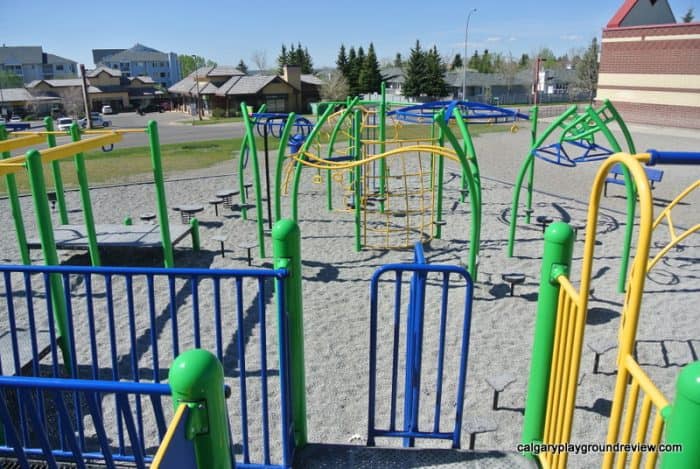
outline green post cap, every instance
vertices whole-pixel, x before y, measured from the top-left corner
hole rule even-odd
[[[678,393],[683,395],[687,399],[697,404],[700,404],[700,361],[696,361],[684,367],[678,377],[677,387]]]
[[[205,398],[209,392],[206,385],[214,382],[218,382],[223,379],[223,368],[215,355],[206,350],[200,349],[194,349],[183,352],[173,362],[169,372],[169,382],[171,387],[179,392],[187,394],[190,399],[196,400]]]
[[[565,242],[570,239],[573,234],[573,230],[570,225],[562,221],[558,221],[553,223],[546,229],[544,237],[546,241],[561,244]]]
[[[282,240],[290,235],[299,233],[299,227],[293,220],[289,219],[281,219],[274,224],[271,235],[274,240]]]

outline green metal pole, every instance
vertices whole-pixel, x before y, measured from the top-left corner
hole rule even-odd
[[[153,120],[148,122],[146,130],[149,138],[149,142],[151,157],[151,161],[156,192],[156,196],[157,212],[161,235],[161,239],[163,250],[164,266],[168,268],[175,267],[173,248],[170,233],[163,171],[157,123]]]
[[[191,228],[193,251],[200,251],[200,240],[199,223],[196,218],[192,218],[189,223]]]
[[[64,189],[59,159],[51,162],[52,173],[54,184],[54,189],[56,196],[56,201],[58,208],[61,224],[69,224],[67,205],[65,199]],[[50,116],[44,117],[44,125],[46,130],[50,132],[54,131],[53,120]],[[49,148],[56,147],[56,136],[52,134],[47,134],[47,144]]]
[[[527,189],[526,209],[525,218],[525,223],[527,224],[531,223],[532,196],[534,188],[534,160],[529,166]],[[531,148],[535,148],[534,145],[536,141],[537,133],[538,105],[534,105],[530,114],[530,117],[533,122],[531,132]]]
[[[386,150],[386,114],[387,110],[386,97],[386,83],[382,80],[381,87],[381,99],[379,109],[380,116],[379,127],[380,153],[384,153]],[[380,213],[384,213],[385,207],[386,177],[386,158],[381,158],[379,162],[379,167],[380,175],[379,179],[380,209]]]
[[[256,215],[257,233],[259,248],[259,255],[262,259],[266,256],[265,251],[264,225],[263,220],[262,194],[260,180],[260,170],[258,162],[256,144],[253,134],[253,129],[250,117],[247,112],[247,107],[243,101],[241,107],[244,125],[246,129],[247,140],[249,155],[249,160],[253,167],[253,187],[255,192],[256,202]]]
[[[541,268],[539,293],[531,363],[524,418],[522,442],[526,444],[542,441],[544,428],[554,336],[560,286],[557,277],[561,275],[569,275],[573,250],[574,237],[572,228],[564,222],[555,222],[548,227],[544,236],[544,250]],[[529,457],[534,457],[533,453],[525,453]]]
[[[92,265],[97,266],[101,265],[95,222],[91,204],[89,183],[83,153],[78,153],[74,155],[74,160],[78,182],[84,221],[88,242],[88,248]],[[73,142],[77,142],[81,140],[80,130],[77,123],[74,122],[71,126],[70,131],[71,138]]]
[[[14,174],[7,174],[5,178],[9,201],[11,206],[11,211],[14,223],[16,235],[19,247],[20,255],[23,264],[28,265],[31,263],[25,228],[24,225],[18,191]],[[5,126],[0,124],[0,141],[6,140],[8,136]],[[1,158],[4,159],[11,157],[11,152],[2,152]]]
[[[681,371],[678,377],[676,389],[676,398],[671,407],[667,422],[665,444],[682,444],[682,450],[678,452],[663,453],[661,468],[666,469],[688,468],[696,469],[700,468],[700,440],[698,436],[698,428],[700,428],[700,361],[696,361],[685,366]]]
[[[193,441],[198,468],[229,469],[236,466],[231,456],[231,443],[229,435],[228,417],[224,394],[224,375],[222,365],[212,353],[202,349],[191,349],[181,354],[173,361],[169,373],[169,384],[171,388],[174,408],[178,408],[180,404],[185,404],[191,409],[186,425],[186,439]]]
[[[330,134],[328,145],[328,158],[333,157],[335,142],[338,133],[350,112],[359,101],[359,97],[352,98],[352,102],[348,96],[347,101],[341,104],[346,106],[345,110],[342,112]],[[332,182],[333,170],[329,169],[327,172],[327,180],[326,184],[327,188],[327,208],[329,212],[333,209],[332,200]],[[332,112],[333,108],[333,105],[329,103],[321,118],[317,122],[314,129],[318,128],[320,129]]]
[[[244,164],[246,159],[243,152],[247,151],[248,140],[252,137],[248,135],[248,130],[246,127],[246,133],[242,139],[241,148],[239,155],[238,173],[239,187],[239,193],[241,200],[241,220],[247,220],[247,206],[246,208],[247,200],[245,186],[245,176],[244,172],[245,168]]]
[[[362,248],[361,233],[361,202],[362,180],[362,165],[357,165],[354,169],[354,186],[355,232],[355,245],[356,251],[360,251]],[[362,116],[360,110],[355,110],[353,120],[354,149],[355,161],[359,161],[361,156],[362,141],[361,140],[361,128]]]
[[[288,268],[289,275],[285,280],[285,302],[289,320],[289,332],[291,396],[292,413],[293,417],[296,447],[301,447],[307,444],[306,394],[305,376],[304,341],[302,289],[302,273],[300,231],[298,226],[292,219],[280,219],[273,227],[272,233],[274,264],[275,268]]]
[[[282,180],[284,163],[287,146],[287,142],[289,142],[290,134],[295,122],[296,117],[296,113],[291,113],[287,116],[287,120],[281,136],[278,149],[278,153],[275,170],[275,193],[274,195],[275,209],[274,222],[278,221],[282,218],[281,211]]]
[[[298,222],[298,193],[301,177],[301,173],[303,165],[301,162],[296,162],[295,170],[290,197],[291,195],[291,201],[292,219]],[[308,149],[315,139],[323,124],[327,120],[333,109],[330,105],[329,105],[321,118],[312,129],[306,138],[300,149],[301,157],[303,159],[303,155]]]
[[[437,184],[436,205],[436,221],[438,222],[435,227],[436,232],[435,236],[436,240],[441,238],[442,230],[442,224],[439,222],[442,221],[443,197],[444,167],[444,158],[442,155],[438,155],[437,168],[437,181],[432,181],[433,177],[433,172],[431,171],[431,184]],[[440,147],[444,147],[444,134],[441,128],[438,127],[438,141]],[[435,127],[434,123],[431,132],[435,132]],[[433,158],[431,158],[431,168],[432,170],[432,164]]]
[[[515,235],[517,220],[517,213],[521,188],[525,176],[528,170],[534,171],[534,156],[533,151],[540,147],[549,136],[558,128],[562,127],[566,121],[571,115],[576,113],[577,105],[572,105],[549,125],[542,135],[534,141],[525,157],[516,179],[511,208],[510,218],[509,235],[507,249],[507,253],[508,257],[513,257]],[[527,209],[531,210],[532,191],[532,187],[528,187],[528,205]],[[532,137],[534,138],[536,131],[536,122],[533,125]],[[532,174],[529,179],[532,180]],[[533,165],[532,169],[529,165]]]
[[[26,162],[35,211],[36,223],[46,265],[60,265],[56,247],[50,211],[47,197],[41,158],[40,154],[35,150],[30,150],[26,156]],[[61,278],[58,274],[50,274],[51,296],[54,318],[58,334],[57,342],[61,350],[64,361],[68,370],[72,369],[72,362],[69,345],[70,333],[68,326],[65,299],[63,295],[63,289]]]

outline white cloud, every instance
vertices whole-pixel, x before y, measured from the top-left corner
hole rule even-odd
[[[500,42],[502,39],[503,38],[499,36],[495,36],[493,37],[489,37],[485,40],[488,42]]]
[[[582,36],[574,34],[570,34],[572,35],[564,35],[560,36],[560,39],[570,41],[577,41],[582,39]]]

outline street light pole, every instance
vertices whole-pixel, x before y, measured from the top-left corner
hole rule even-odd
[[[463,78],[462,99],[463,101],[467,101],[466,95],[467,83],[467,70],[468,58],[467,54],[468,34],[469,23],[471,15],[478,10],[474,7],[468,14],[466,23],[465,34],[465,38],[464,53],[463,64],[464,74]]]
[[[195,73],[196,93],[197,91],[196,98],[196,109],[199,120],[202,120],[202,115],[200,111],[200,90],[198,80],[198,71],[197,60],[196,55],[192,55],[193,60],[194,60],[195,69]]]

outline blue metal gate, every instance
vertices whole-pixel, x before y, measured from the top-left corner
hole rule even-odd
[[[460,447],[462,417],[467,368],[473,285],[470,275],[464,267],[445,265],[431,265],[426,263],[421,243],[416,243],[414,264],[394,264],[382,266],[374,273],[371,283],[369,399],[367,445],[374,446],[376,437],[401,437],[406,448],[414,446],[415,438],[451,439],[453,449]],[[451,287],[450,274],[464,281],[463,308],[451,306],[447,296]],[[452,428],[446,431],[441,425],[448,411],[443,408],[446,380],[450,382],[453,392],[451,402],[455,403]],[[425,411],[421,419],[421,402],[422,386],[434,385],[434,402],[432,415]],[[382,313],[394,323],[390,335],[379,338],[378,326]],[[430,378],[423,373],[424,361],[428,356],[426,349],[434,350],[435,374]],[[398,418],[400,399],[399,378],[401,369],[404,369],[403,412],[400,422]],[[378,403],[388,403],[381,414],[388,420],[388,426],[378,427]],[[388,377],[378,375],[378,360],[391,369]],[[409,287],[406,314],[402,312],[402,290]],[[426,326],[434,329],[435,321],[439,322],[436,337],[425,337]],[[391,308],[380,308],[380,296],[386,297],[387,303],[393,303]],[[387,294],[380,295],[381,283],[394,289]],[[404,281],[403,273],[412,273],[409,282]],[[387,390],[388,395],[377,398],[378,393]],[[454,320],[458,325],[461,319],[461,327],[452,326]],[[386,349],[386,353],[381,353],[378,348]]]
[[[14,429],[25,453],[50,458],[47,448],[59,456],[84,455],[105,460],[150,461],[163,436],[173,410],[160,402],[167,385],[155,385],[166,379],[171,362],[180,352],[194,347],[210,350],[223,363],[226,384],[232,394],[227,407],[238,467],[285,467],[290,465],[294,448],[292,421],[289,410],[290,389],[287,353],[287,315],[282,293],[287,270],[254,269],[230,270],[0,265],[0,374],[18,376],[14,378],[3,377],[2,387],[7,395],[10,387],[21,402],[16,411],[4,414],[2,419],[8,439]],[[57,392],[64,394],[64,400],[70,404],[71,424],[78,433],[77,448],[65,448],[71,440],[67,433],[53,442],[33,439],[37,432],[26,424],[40,422],[32,417],[35,410],[41,415]],[[95,395],[110,409],[99,412],[105,416],[105,433],[113,442],[108,455],[99,435],[94,439],[97,424],[90,423],[92,437],[82,433],[85,417],[91,414]],[[77,386],[83,380],[93,380],[94,386],[101,386],[100,381],[127,382],[134,387],[122,392],[118,386],[113,391],[116,397],[107,402],[102,391],[76,389],[56,378],[67,378]],[[58,329],[54,315],[55,305],[62,302],[65,309],[67,355],[63,357],[56,338]],[[0,444],[0,455],[16,456],[18,449],[8,440]],[[65,412],[58,405],[56,418],[62,432],[67,430]],[[26,384],[19,375],[42,377]],[[129,436],[131,452],[125,457],[125,436]],[[268,317],[270,304],[275,304],[276,319]],[[49,393],[39,398],[39,389]]]

